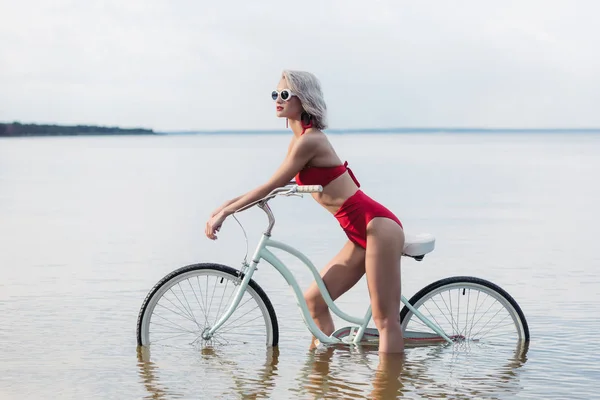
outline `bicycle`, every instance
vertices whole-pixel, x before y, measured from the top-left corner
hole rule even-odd
[[[241,269],[213,263],[200,263],[182,267],[166,275],[149,291],[139,311],[136,333],[138,346],[146,346],[185,336],[190,337],[186,344],[199,345],[247,345],[252,341],[269,346],[277,346],[279,341],[279,327],[275,311],[268,296],[252,277],[260,261],[264,260],[278,271],[293,290],[303,319],[309,331],[323,344],[353,344],[378,343],[378,329],[368,327],[372,316],[370,304],[362,317],[355,317],[345,313],[333,302],[318,271],[308,257],[294,247],[271,238],[275,219],[268,202],[278,195],[301,197],[303,193],[317,193],[323,191],[320,185],[301,186],[291,183],[273,190],[266,196],[236,211],[238,213],[256,205],[267,214],[268,224],[259,241],[249,264],[247,260],[248,245]],[[505,290],[490,281],[470,276],[454,276],[438,280],[424,287],[408,300],[402,294],[401,299],[403,305],[399,317],[405,338],[416,343],[474,343],[496,345],[508,343],[512,346],[519,341],[529,342],[528,323],[519,305]],[[270,249],[279,249],[301,261],[311,272],[330,310],[351,325],[339,328],[330,335],[323,334],[311,317],[298,282],[288,267]],[[430,234],[406,235],[403,256],[420,261],[435,248],[435,237]],[[223,302],[229,284],[232,290],[227,301]],[[211,312],[218,301],[219,305],[213,319]],[[484,318],[483,309],[486,313],[491,310],[492,317]],[[198,312],[206,313],[202,319],[195,318]],[[173,317],[181,317],[181,322],[173,323]],[[257,316],[251,318],[250,313],[258,309]],[[246,308],[252,301],[254,308]],[[481,321],[484,326],[476,326]],[[461,310],[461,298],[464,306]]]

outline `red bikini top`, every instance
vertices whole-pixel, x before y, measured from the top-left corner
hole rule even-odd
[[[360,184],[348,166],[347,160],[343,165],[328,167],[306,167],[297,174],[295,178],[297,184],[302,185],[320,185],[324,187],[329,183],[347,171],[359,188]]]
[[[348,162],[347,161],[342,165],[327,167],[306,167],[300,171],[298,173],[295,178],[297,184],[302,185],[320,185],[324,187],[329,183],[347,171],[358,187],[360,187],[360,184],[348,166]],[[312,123],[308,125],[303,125],[303,131],[301,135],[309,128],[312,127]]]

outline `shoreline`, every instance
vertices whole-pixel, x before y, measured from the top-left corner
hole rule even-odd
[[[157,131],[147,128],[123,128],[115,126],[85,125],[26,124],[15,122],[13,123],[0,123],[0,138],[9,137],[43,137],[66,136],[119,136],[142,135],[182,135],[251,134],[288,134],[290,129],[254,129],[250,130],[234,129],[200,130],[177,130]],[[397,128],[392,127],[388,128],[363,128],[341,129],[325,129],[324,132],[328,134],[499,134],[534,134],[538,133],[545,134],[600,134],[600,128],[498,128],[472,127],[468,128],[446,127],[409,127]]]
[[[17,122],[11,123],[0,123],[0,137],[23,137],[56,136],[93,136],[120,135],[153,135],[157,134],[152,129],[140,128],[127,128],[92,125],[67,125],[45,124],[24,124]]]

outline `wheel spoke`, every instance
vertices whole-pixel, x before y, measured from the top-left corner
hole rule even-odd
[[[434,321],[437,326],[441,327],[441,325],[437,320],[435,317],[435,315],[424,305],[425,310],[429,313],[429,315]],[[426,324],[419,319],[415,319],[430,329]],[[432,300],[438,309],[443,313],[441,310],[437,305],[433,299]],[[450,323],[445,315],[446,314],[442,314],[449,323]]]
[[[169,311],[174,314],[178,315],[192,322],[196,323],[197,322],[189,317],[189,316],[179,312],[172,310],[164,305],[159,303],[156,305],[159,306]]]
[[[165,338],[156,340],[157,339],[153,339],[152,342],[152,343],[156,343],[161,341],[171,339],[176,337],[180,337],[184,335],[188,335],[188,333],[184,333],[175,335]]]
[[[490,310],[494,303],[493,302],[483,314],[480,314],[482,315],[478,318],[477,322],[479,322],[487,312],[488,311]]]
[[[460,332],[459,328],[460,322],[459,323],[460,319],[460,292],[461,288],[458,288],[457,293],[457,298],[458,296],[457,303],[458,304],[457,311],[456,329],[456,333],[459,334]]]
[[[217,318],[220,314],[220,312],[223,299],[229,282],[229,280],[227,280],[225,284],[224,290],[223,291],[217,312]],[[215,321],[216,323],[216,320]]]
[[[446,320],[451,326],[452,329],[454,329],[454,326],[452,321],[450,321],[444,312],[438,305],[432,297],[431,299],[434,304],[442,314]],[[440,296],[444,301],[443,296],[440,295]],[[436,320],[436,325],[437,323],[439,327],[439,322],[438,324]],[[445,304],[445,301],[444,302]],[[447,306],[446,307],[447,309]]]
[[[221,327],[226,327],[239,320],[247,315],[247,313],[242,313],[240,316],[233,320],[226,321],[228,322]],[[239,306],[238,310],[249,301],[253,299],[251,298],[245,302],[245,303],[240,306]]]
[[[483,342],[490,341],[500,336],[514,340],[524,337],[528,339],[529,335],[526,322],[518,305],[509,295],[497,286],[487,281],[481,279],[468,277],[445,278],[433,283],[411,299],[411,304],[434,323],[443,330],[444,325],[438,323],[443,320],[449,324],[454,334],[459,335],[465,339],[476,339]],[[406,331],[414,330],[419,331],[427,325],[407,308],[403,312],[402,329]],[[464,295],[466,299],[461,300]]]
[[[191,289],[202,312],[206,315],[206,312],[203,306],[201,305],[195,290],[192,284],[190,279],[187,280],[187,281]]]
[[[459,333],[459,334],[464,335],[465,332],[466,334],[467,326],[468,322],[469,310],[470,299],[471,289],[469,288],[467,299],[467,303],[466,310],[467,310],[465,320],[465,328],[463,332],[462,329]]]
[[[482,337],[494,329],[505,320],[511,316],[507,314],[507,315],[492,327],[487,330],[484,334],[481,334]],[[481,332],[489,322],[488,320],[488,323],[481,328],[480,329],[474,336],[476,336],[480,334]],[[510,326],[515,324],[508,324],[506,325],[501,325],[504,326]]]
[[[180,329],[178,329],[172,326],[168,326],[163,324],[158,323],[158,322],[153,321],[151,322],[153,325],[165,327],[172,330],[178,331],[182,331],[186,333],[193,334],[197,334],[197,332],[186,329],[184,329],[180,327]]]
[[[183,303],[179,298],[175,292],[174,292],[171,287],[169,291],[174,295],[177,300],[181,305],[183,309],[183,311],[185,311],[192,320],[195,320],[194,316],[190,314],[189,315],[189,310],[187,310]],[[165,298],[165,299],[169,300],[166,298]],[[174,302],[173,304],[175,305]]]
[[[182,294],[182,296],[185,300],[186,303],[189,308],[190,313],[193,318],[194,321],[199,328],[200,326],[195,317],[193,310],[188,301],[186,296],[181,287],[180,283],[178,283],[178,286]]]
[[[245,325],[261,317],[261,315],[260,315],[256,317],[237,326],[238,327],[244,326]],[[219,330],[219,332],[223,333],[231,331],[233,329],[235,329],[235,327],[229,327],[229,329],[223,330]]]
[[[166,318],[159,314],[154,314],[152,315],[160,318],[180,328],[181,328],[181,330],[190,332],[192,332],[187,329],[179,325],[174,323]]]
[[[200,293],[200,298],[202,299],[202,303],[205,307],[206,308],[205,315],[205,324],[208,325],[208,314],[210,311],[209,309],[208,311],[207,305],[204,301],[201,285],[199,278],[199,276],[196,276],[198,284],[198,289]]]

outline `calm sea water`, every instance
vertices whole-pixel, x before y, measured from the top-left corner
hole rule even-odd
[[[445,346],[408,347],[403,363],[380,365],[376,350],[339,348],[309,351],[310,338],[291,292],[282,278],[265,264],[254,276],[273,301],[280,324],[281,344],[276,350],[209,351],[182,359],[155,359],[136,348],[135,329],[140,304],[153,285],[173,269],[196,262],[213,261],[239,267],[247,248],[241,228],[233,220],[226,222],[216,243],[203,237],[203,226],[210,212],[226,199],[242,193],[265,181],[283,159],[289,137],[282,135],[209,135],[187,136],[23,138],[0,139],[0,399],[271,398],[278,399],[361,398],[594,398],[600,390],[600,317],[600,257],[597,250],[600,233],[600,135],[570,134],[357,135],[331,135],[340,157],[348,160],[365,191],[399,214],[408,232],[429,232],[437,236],[436,249],[421,262],[404,260],[402,291],[408,297],[431,281],[453,275],[474,275],[497,283],[517,299],[528,319],[531,335],[529,346],[491,354],[472,353]],[[335,220],[307,197],[278,199],[272,204],[277,220],[274,236],[301,249],[320,267],[335,255],[346,239]],[[342,310],[361,315],[369,304],[364,280],[337,301]],[[248,234],[251,250],[267,222],[259,209],[238,216]],[[308,271],[285,257],[303,288],[312,281]]]

